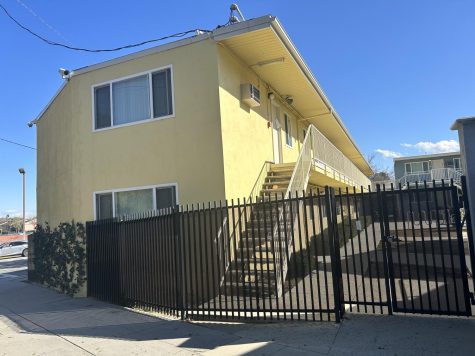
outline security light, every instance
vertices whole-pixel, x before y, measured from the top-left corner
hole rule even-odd
[[[74,72],[67,69],[61,68],[60,67],[58,71],[62,78],[65,79],[69,80],[73,73]]]

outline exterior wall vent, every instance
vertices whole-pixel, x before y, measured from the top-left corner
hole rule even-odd
[[[257,87],[252,84],[248,83],[241,85],[241,100],[250,107],[255,107],[260,105],[260,91]]]

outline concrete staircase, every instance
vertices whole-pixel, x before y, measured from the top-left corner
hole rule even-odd
[[[278,218],[278,212],[275,207],[270,211],[269,204],[264,203],[277,198],[281,199],[282,195],[286,193],[294,167],[294,163],[276,164],[271,166],[261,190],[258,203],[254,204],[247,222],[242,232],[236,259],[231,263],[227,273],[225,287],[228,294],[252,297],[260,296],[260,298],[276,294],[276,272],[273,267],[279,263],[274,263],[275,249],[272,238],[274,228]],[[281,232],[286,228],[281,225]]]

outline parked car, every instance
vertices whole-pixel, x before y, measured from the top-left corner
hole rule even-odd
[[[28,253],[28,243],[25,241],[13,241],[11,242],[7,242],[0,245],[0,257],[11,256],[20,255],[24,257],[27,257]]]

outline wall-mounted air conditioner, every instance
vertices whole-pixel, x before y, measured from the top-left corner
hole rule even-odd
[[[255,107],[260,105],[260,91],[257,87],[252,84],[248,83],[241,85],[241,100],[250,107]]]

